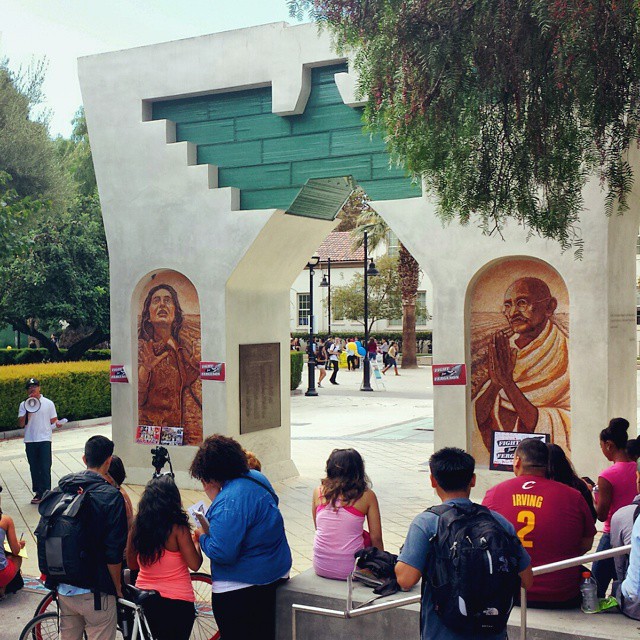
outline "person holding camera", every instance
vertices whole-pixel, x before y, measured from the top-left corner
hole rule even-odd
[[[52,431],[58,423],[56,408],[53,402],[41,394],[39,380],[33,377],[28,379],[25,386],[29,397],[19,404],[18,421],[20,428],[25,428],[24,441],[29,465],[34,496],[30,504],[39,504],[45,492],[51,489],[52,442]]]

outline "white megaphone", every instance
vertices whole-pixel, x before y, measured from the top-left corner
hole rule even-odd
[[[29,397],[24,401],[25,409],[28,413],[33,413],[38,412],[41,406],[41,403],[39,399],[35,397]]]

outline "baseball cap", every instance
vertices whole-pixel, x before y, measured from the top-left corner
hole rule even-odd
[[[33,378],[28,379],[25,386],[28,389],[33,386],[40,386],[40,383],[38,379],[31,377]]]

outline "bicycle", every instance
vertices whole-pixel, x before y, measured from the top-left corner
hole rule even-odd
[[[196,617],[190,638],[190,640],[220,640],[220,636],[211,607],[211,575],[199,572],[190,574],[195,597]],[[51,628],[54,624],[57,632],[57,620],[58,612],[57,591],[51,590],[43,597],[36,608],[32,622],[38,621],[34,626],[34,632],[31,640],[47,640],[58,637],[52,634]]]

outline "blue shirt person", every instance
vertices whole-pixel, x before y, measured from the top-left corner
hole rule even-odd
[[[431,473],[431,484],[443,503],[470,504],[469,496],[471,489],[475,484],[475,462],[472,456],[457,448],[445,448],[433,454],[429,462]],[[427,565],[427,557],[431,549],[432,539],[437,531],[439,516],[431,512],[423,512],[415,517],[411,525],[396,567],[396,577],[400,586],[404,589],[409,589],[421,580]],[[461,634],[447,628],[434,609],[429,582],[425,581],[421,605],[421,640],[475,640],[470,636]],[[525,550],[519,546],[518,569],[522,584],[525,588],[529,588],[534,580],[529,557]],[[509,533],[515,535],[515,530],[509,522],[497,513],[491,512],[499,524]],[[505,632],[483,637],[489,640],[503,640],[507,637]]]

